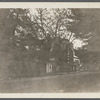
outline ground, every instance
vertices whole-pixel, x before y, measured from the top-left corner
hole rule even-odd
[[[51,93],[49,92],[54,93],[52,92],[58,93],[62,93],[75,92],[79,93],[80,92],[100,92],[100,73],[98,72],[82,72],[80,73],[69,73],[69,74],[67,73],[63,75],[49,76],[40,77],[34,78],[28,78],[12,80],[4,80],[0,81],[0,93]]]

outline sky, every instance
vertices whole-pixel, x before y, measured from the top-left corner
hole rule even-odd
[[[86,45],[85,42],[80,39],[76,39],[73,41],[73,45],[74,49],[78,49],[83,47],[82,46]],[[32,15],[36,14],[37,14],[37,13],[36,9],[30,9],[31,14],[34,14]],[[52,14],[51,12],[50,14]],[[73,37],[72,38],[73,40]]]

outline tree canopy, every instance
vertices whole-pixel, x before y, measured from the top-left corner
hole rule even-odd
[[[58,62],[60,61],[68,63],[73,62],[74,52],[75,49],[81,48],[85,46],[87,44],[90,37],[90,33],[81,32],[80,28],[78,27],[82,21],[82,13],[80,9],[53,8],[49,9],[45,8],[29,9],[15,8],[17,9],[12,8],[14,9],[0,9],[0,15],[1,13],[0,20],[0,32],[3,38],[3,39],[0,46],[0,52],[5,53],[10,53],[12,56],[11,60],[12,59],[16,62],[21,62],[24,67],[23,67],[25,70],[25,66],[23,62],[24,62],[27,60],[32,62],[37,59],[38,60],[43,62],[48,62],[51,57],[55,58]],[[77,42],[79,46],[79,42],[80,44],[80,46],[78,47],[74,47],[77,46]],[[76,46],[75,44],[76,42]]]

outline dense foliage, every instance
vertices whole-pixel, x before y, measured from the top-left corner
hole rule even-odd
[[[82,14],[80,10],[78,9],[67,9],[59,8],[51,9],[43,8],[45,9],[40,8],[32,10],[33,9],[21,9],[17,8],[19,9],[0,9],[0,15],[1,13],[0,20],[0,33],[2,37],[2,39],[0,47],[0,53],[5,54],[4,58],[8,53],[11,56],[7,58],[10,59],[10,64],[9,62],[8,67],[12,76],[16,75],[20,77],[31,76],[33,76],[36,71],[36,69],[37,71],[39,66],[41,66],[45,63],[49,62],[50,58],[54,58],[56,63],[60,66],[62,67],[65,62],[68,68],[69,67],[68,71],[72,70],[73,65],[74,63],[74,59],[73,61],[75,54],[74,49],[74,41],[78,39],[79,39],[84,42],[85,42],[89,39],[86,39],[89,35],[81,33],[80,29],[77,27],[81,20]],[[41,62],[37,66],[35,69],[34,66],[37,65],[33,62],[37,61]]]

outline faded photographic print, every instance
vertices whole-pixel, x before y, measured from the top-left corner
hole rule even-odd
[[[0,8],[0,93],[91,93],[100,92],[100,8],[68,8],[64,7],[60,8],[59,7],[55,8],[40,8],[42,7],[34,8],[23,8]]]

